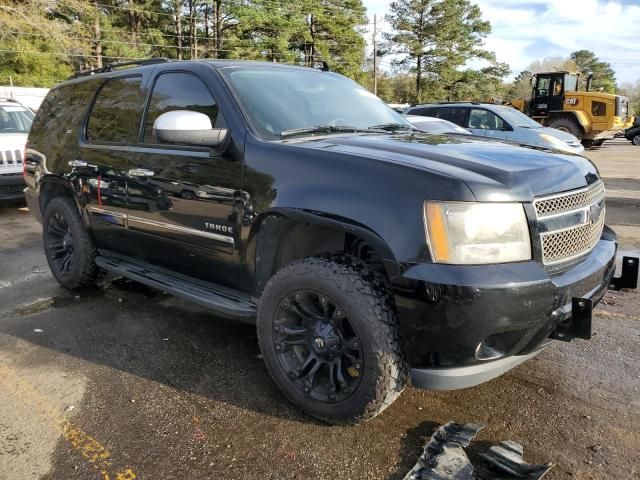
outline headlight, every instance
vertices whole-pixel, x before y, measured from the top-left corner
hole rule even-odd
[[[542,133],[537,134],[539,135],[541,139],[559,149],[567,150],[569,147],[568,143],[558,138],[548,134]]]
[[[484,264],[523,261],[531,259],[531,246],[527,220],[522,204],[514,203],[438,202],[424,202],[424,220],[427,239],[434,261],[438,263],[457,264]]]

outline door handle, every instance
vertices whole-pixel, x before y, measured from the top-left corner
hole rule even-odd
[[[128,175],[132,177],[150,177],[154,176],[154,171],[140,168],[134,168],[136,169],[131,169],[128,171]]]

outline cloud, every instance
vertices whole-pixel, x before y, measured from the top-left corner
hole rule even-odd
[[[515,74],[523,69],[533,60],[550,56],[566,56],[573,51],[581,49],[593,50],[600,59],[611,63],[617,74],[618,82],[632,81],[640,77],[640,46],[634,42],[632,34],[640,23],[640,4],[624,4],[620,1],[568,0],[560,1],[544,0],[522,3],[499,0],[477,0],[485,18],[492,23],[493,31],[485,44],[495,51],[499,59],[510,64]]]
[[[600,59],[611,63],[617,75],[618,82],[632,82],[640,78],[640,45],[635,38],[640,24],[640,3],[636,0],[530,0],[526,1],[492,0],[475,0],[483,12],[483,17],[492,23],[492,33],[486,38],[486,47],[496,53],[498,60],[508,63],[515,75],[533,61],[544,57],[567,56],[573,51],[582,49],[593,50]],[[383,0],[364,0],[370,13],[382,14],[387,10],[390,2]]]

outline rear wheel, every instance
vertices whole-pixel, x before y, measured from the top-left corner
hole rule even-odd
[[[573,120],[569,118],[557,118],[552,120],[551,120],[547,126],[553,128],[569,133],[573,135],[581,141],[584,133],[581,127]]]
[[[633,137],[632,136],[631,142],[635,145],[640,146],[640,134],[638,134]]]
[[[63,287],[70,289],[76,289],[92,285],[97,281],[101,272],[94,262],[96,250],[84,227],[76,206],[71,198],[65,197],[57,197],[50,201],[46,207],[43,219],[43,240],[46,257],[52,274]]]
[[[316,257],[299,260],[280,270],[268,283],[263,293],[258,314],[258,338],[265,363],[270,374],[283,393],[297,406],[307,413],[328,423],[341,424],[354,424],[373,418],[394,401],[404,388],[407,380],[407,366],[401,350],[399,328],[390,294],[381,278],[355,257],[341,256]]]
[[[196,198],[196,193],[190,190],[184,190],[181,192],[181,196],[183,199],[192,200]]]

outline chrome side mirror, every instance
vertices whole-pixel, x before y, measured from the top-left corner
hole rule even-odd
[[[207,115],[199,112],[184,110],[175,110],[160,115],[155,121],[153,127],[153,136],[154,140],[160,143],[215,147],[220,146],[225,140],[228,133],[228,129],[220,128],[212,128],[211,121]]]

